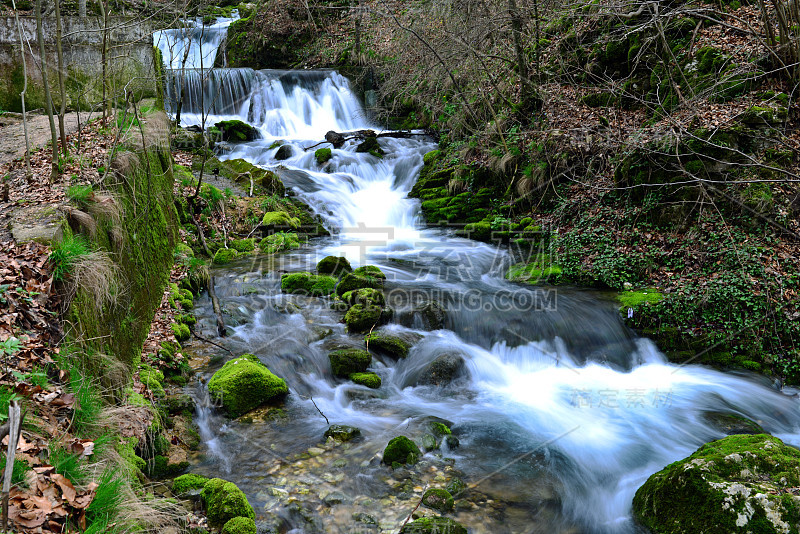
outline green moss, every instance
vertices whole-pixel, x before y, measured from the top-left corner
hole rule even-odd
[[[450,512],[454,506],[454,500],[451,494],[446,489],[432,488],[423,493],[422,504],[429,508],[436,510],[442,513]]]
[[[208,478],[201,475],[188,473],[175,478],[172,484],[172,492],[176,495],[182,495],[187,493],[192,490],[202,489],[209,480]]]
[[[364,333],[370,330],[380,322],[383,309],[379,306],[366,306],[362,304],[355,304],[345,313],[344,321],[347,326],[349,332],[354,333]]]
[[[356,147],[356,152],[361,153],[369,153],[375,157],[382,158],[385,154],[376,137],[366,137],[365,140]]]
[[[373,266],[365,266],[356,269],[352,272],[345,275],[339,283],[336,290],[338,295],[341,296],[350,291],[364,288],[381,289],[386,278],[385,274],[377,267]]]
[[[226,120],[214,124],[214,126],[219,132],[221,140],[231,142],[243,142],[252,141],[260,138],[260,135],[254,127],[239,120]]]
[[[333,294],[336,284],[336,279],[330,276],[322,275],[315,275],[308,272],[303,272],[299,273],[288,273],[281,276],[281,287],[282,291],[288,293],[301,294],[313,296],[328,296]]]
[[[385,306],[385,296],[381,290],[370,288],[364,288],[346,292],[341,297],[342,300],[350,306],[357,304],[362,304],[368,306]]]
[[[255,522],[252,518],[246,517],[235,517],[226,522],[222,529],[221,534],[256,534],[257,531]]]
[[[289,250],[298,248],[301,246],[298,234],[291,232],[277,232],[262,239],[259,243],[259,247],[261,251],[267,254],[273,254],[285,250]]]
[[[380,376],[374,373],[368,372],[362,373],[354,373],[349,376],[350,380],[356,384],[363,385],[372,389],[376,389],[380,388],[382,382]]]
[[[234,260],[238,256],[238,252],[234,249],[230,248],[229,249],[221,248],[214,254],[213,263],[218,265],[222,265],[227,264]]]
[[[400,530],[400,534],[438,534],[442,533],[453,534],[468,534],[467,528],[449,518],[441,517],[424,517],[415,520],[404,525]]]
[[[255,238],[247,238],[243,239],[235,240],[231,241],[230,246],[239,253],[248,253],[254,251],[255,247]]]
[[[387,445],[384,451],[383,458],[383,463],[390,466],[395,463],[405,464],[406,463],[412,464],[416,463],[422,453],[415,443],[405,436],[399,436],[392,439]]]
[[[172,323],[170,326],[173,334],[178,342],[182,342],[186,341],[191,338],[191,332],[186,324],[180,323]]]
[[[176,321],[189,327],[196,325],[197,320],[195,316],[191,314],[180,314],[176,316]]]
[[[214,528],[220,528],[233,518],[240,517],[255,519],[255,514],[244,493],[234,484],[221,479],[215,478],[206,482],[201,493],[201,497],[204,502],[209,525]]]
[[[563,282],[562,271],[562,267],[551,262],[549,255],[537,255],[530,263],[511,266],[506,274],[506,279],[512,281],[533,284],[546,283],[555,284]]]
[[[256,194],[263,193],[283,196],[285,192],[284,186],[280,179],[274,172],[258,167],[243,159],[236,159],[221,161],[216,158],[207,159],[204,166],[204,173],[218,174],[230,179],[244,188],[250,190],[251,180]],[[202,158],[196,158],[192,166],[193,170],[198,171],[202,162]]]
[[[213,375],[208,384],[209,393],[215,398],[221,400],[223,407],[231,417],[237,417],[272,400],[282,397],[288,393],[288,388],[284,380],[274,375],[263,364],[248,357],[241,357],[226,362],[224,366]]]
[[[396,359],[400,359],[404,358],[408,355],[410,348],[409,344],[400,338],[381,333],[370,333],[365,338],[365,343],[370,350],[390,356]]]
[[[785,445],[777,438],[764,434],[731,436],[704,445],[688,458],[674,463],[655,474],[637,491],[633,501],[634,514],[637,520],[652,531],[667,534],[698,532],[714,534],[745,532],[775,533],[786,532],[776,526],[779,521],[795,524],[800,515],[800,506],[795,499],[783,500],[780,495],[788,488],[797,486],[800,481],[800,451]],[[763,520],[767,513],[775,523]]]
[[[639,291],[625,291],[617,295],[617,300],[623,308],[634,308],[642,304],[653,304],[657,303],[663,299],[663,294],[654,290],[643,290]]]
[[[316,268],[318,273],[338,276],[345,273],[352,272],[352,267],[349,261],[345,257],[327,256],[318,262]]]
[[[328,356],[334,376],[347,378],[356,373],[363,373],[371,363],[372,357],[369,352],[356,349],[342,349],[330,352]]]
[[[451,435],[452,433],[449,427],[443,423],[434,421],[429,423],[429,427],[434,434],[435,435],[440,437],[442,436]]]
[[[321,148],[315,151],[315,157],[318,164],[321,165],[329,161],[332,157],[332,152],[330,148]]]
[[[286,228],[295,229],[299,227],[301,223],[299,219],[295,217],[291,217],[287,212],[281,211],[273,211],[265,213],[262,219],[262,225],[272,228]]]

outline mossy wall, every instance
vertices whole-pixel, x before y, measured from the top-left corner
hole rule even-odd
[[[129,367],[140,357],[143,343],[148,333],[156,310],[160,304],[173,265],[178,223],[174,207],[172,162],[168,136],[168,121],[164,113],[156,113],[145,118],[144,142],[138,132],[125,143],[117,153],[106,183],[121,207],[123,214],[119,225],[108,221],[98,221],[98,228],[94,241],[98,249],[109,253],[118,267],[116,304],[105,305],[99,314],[86,293],[78,291],[67,312],[68,335],[75,339],[82,339],[87,353],[97,352],[109,355]]]

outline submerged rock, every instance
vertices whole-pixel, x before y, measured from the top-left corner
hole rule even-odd
[[[460,354],[449,352],[436,357],[422,373],[419,378],[418,383],[422,385],[434,385],[441,386],[449,384],[456,379],[467,375],[467,371],[464,359]]]
[[[633,500],[633,513],[638,522],[657,534],[725,534],[757,532],[761,534],[796,532],[800,508],[800,498],[792,494],[800,484],[800,451],[785,445],[777,438],[764,434],[731,436],[705,444],[688,458],[674,463],[653,475],[638,489]]]
[[[334,424],[329,427],[324,434],[325,438],[330,437],[338,441],[347,442],[361,435],[361,431],[359,428],[351,426]]]
[[[388,443],[384,451],[383,458],[383,463],[390,466],[397,464],[403,464],[407,463],[412,464],[416,463],[421,454],[420,450],[414,442],[405,436],[397,436]]]
[[[328,354],[334,376],[345,378],[349,378],[353,373],[363,373],[371,363],[372,357],[369,352],[357,349],[339,349]]]
[[[214,528],[219,528],[235,517],[241,517],[255,519],[255,514],[244,493],[234,484],[219,478],[209,480],[204,486],[201,495],[204,504],[209,525]]]
[[[424,517],[408,523],[402,527],[400,534],[440,534],[444,533],[451,534],[468,534],[467,530],[464,526],[449,518],[441,517]]]
[[[275,155],[275,159],[280,161],[288,159],[292,157],[292,148],[290,144],[285,144],[280,146],[277,151]]]
[[[760,425],[753,421],[744,417],[729,413],[715,412],[705,412],[702,416],[705,421],[727,435],[746,434],[761,434],[765,433],[763,429]]]
[[[344,320],[349,332],[354,333],[363,333],[369,331],[381,321],[381,317],[383,310],[380,306],[356,304],[350,308],[345,315]]]
[[[453,509],[454,505],[454,500],[451,494],[446,489],[432,488],[423,493],[422,504],[429,508],[445,513]]]
[[[208,390],[212,397],[221,401],[223,407],[231,417],[237,417],[274,399],[282,397],[288,393],[288,388],[284,380],[273,374],[254,355],[245,355],[227,362],[209,379]]]
[[[443,329],[445,325],[446,313],[443,307],[434,301],[429,301],[414,308],[415,314],[421,319],[423,327],[427,330],[436,330]]]

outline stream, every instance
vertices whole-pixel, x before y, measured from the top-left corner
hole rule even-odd
[[[623,325],[616,305],[596,293],[572,288],[533,287],[507,282],[502,276],[517,252],[454,236],[453,230],[425,228],[417,200],[406,197],[423,165],[423,155],[437,146],[429,138],[379,139],[385,158],[355,152],[355,139],[333,151],[333,159],[321,166],[307,147],[320,142],[328,130],[382,129],[370,120],[346,78],[334,71],[282,71],[212,68],[230,18],[211,26],[159,32],[155,37],[173,77],[184,64],[186,88],[182,114],[183,126],[237,118],[258,128],[263,139],[230,146],[219,159],[242,158],[278,173],[288,187],[323,219],[332,237],[312,239],[304,248],[273,256],[252,256],[212,270],[230,334],[222,340],[215,336],[215,317],[207,296],[197,299],[198,332],[239,354],[251,351],[288,384],[291,391],[282,409],[262,410],[233,422],[212,409],[203,384],[229,355],[210,345],[195,350],[211,360],[192,392],[199,401],[197,417],[205,450],[192,471],[233,481],[247,494],[262,526],[277,525],[289,532],[395,532],[418,503],[424,487],[442,487],[457,476],[471,487],[458,498],[453,517],[474,533],[637,533],[630,514],[633,494],[649,475],[724,434],[711,415],[728,414],[747,417],[787,443],[800,446],[800,416],[795,392],[781,391],[763,377],[722,372],[699,366],[670,364],[650,340],[638,337]],[[363,336],[348,334],[330,300],[280,293],[281,273],[312,270],[325,255],[345,256],[354,266],[377,265],[387,274],[386,296],[395,318],[382,329],[415,342],[408,357],[398,361],[375,355],[372,368],[383,380],[377,391],[332,377],[327,353],[343,346],[363,347]],[[388,440],[400,434],[420,441],[431,419],[449,422],[461,446],[427,453],[416,466],[393,471],[379,462]],[[454,381],[436,385],[426,380],[430,363],[444,355],[464,364]],[[343,444],[326,443],[323,435],[329,424],[358,426],[363,438]],[[431,324],[420,308],[432,301],[446,309],[442,324]],[[291,143],[292,157],[276,162],[276,140]]]

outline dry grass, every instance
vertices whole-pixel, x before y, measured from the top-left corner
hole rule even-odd
[[[62,208],[72,226],[77,227],[81,233],[88,236],[93,239],[96,237],[97,231],[97,223],[94,217],[90,214],[73,207],[67,206]]]
[[[104,192],[104,193],[94,195],[93,201],[89,202],[87,206],[89,213],[97,219],[110,221],[114,225],[118,225],[121,223],[123,212],[121,205],[112,194]]]
[[[114,252],[121,255],[124,249],[125,241],[125,234],[122,228],[118,226],[113,226],[109,231],[109,236]]]
[[[74,289],[83,291],[97,312],[101,312],[104,306],[115,306],[120,293],[120,289],[117,280],[118,267],[107,252],[101,251],[94,251],[77,259],[73,266],[72,280],[75,285]]]
[[[138,155],[131,151],[120,151],[115,155],[111,164],[111,169],[118,179],[123,179],[131,174],[141,163]]]

